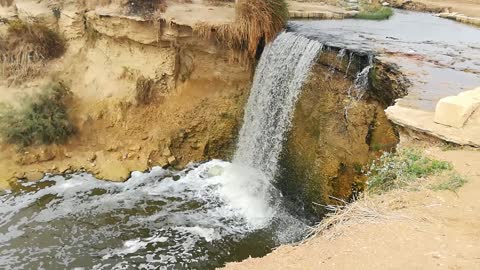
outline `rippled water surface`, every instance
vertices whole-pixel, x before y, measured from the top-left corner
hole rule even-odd
[[[21,183],[13,190],[3,193],[0,198],[0,269],[71,269],[78,267],[89,269],[211,269],[226,262],[265,254],[275,245],[293,240],[301,235],[305,225],[281,210],[279,192],[259,172],[220,161],[211,161],[204,164],[192,166],[181,172],[176,172],[155,168],[149,173],[134,173],[131,179],[124,183],[114,183],[97,180],[88,174],[80,174],[68,176],[51,176],[37,183]],[[289,224],[275,217],[290,218]]]

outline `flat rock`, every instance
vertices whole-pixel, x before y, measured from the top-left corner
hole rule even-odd
[[[443,98],[438,102],[435,111],[434,122],[448,126],[459,128],[463,127],[465,123],[472,114],[478,107],[480,104],[480,100],[467,95],[461,96],[451,96]]]
[[[476,99],[480,100],[480,87],[478,87],[472,90],[467,91],[459,93],[458,96],[470,97]]]
[[[396,105],[387,108],[386,113],[389,120],[400,126],[416,131],[428,134],[446,141],[455,143],[461,145],[467,145],[476,147],[480,147],[480,110],[475,111],[470,118],[461,129],[438,124],[433,121],[434,117],[434,112],[426,111]]]
[[[44,176],[45,175],[41,172],[35,171],[31,172],[29,172],[25,173],[24,177],[29,181],[37,181],[41,180]]]

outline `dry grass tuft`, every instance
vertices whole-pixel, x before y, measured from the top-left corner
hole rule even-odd
[[[246,53],[246,58],[253,59],[256,55],[261,42],[269,43],[275,38],[278,32],[282,30],[288,19],[288,11],[286,2],[283,0],[241,0],[237,3],[236,10],[236,17],[235,22],[230,24],[214,25],[207,23],[199,23],[194,28],[194,32],[201,37],[208,39],[213,39],[235,52]]]
[[[15,0],[0,0],[0,6],[7,7],[11,6],[14,1]]]
[[[395,218],[395,216],[390,213],[387,214],[387,210],[382,208],[380,203],[371,200],[367,197],[362,197],[362,198],[352,203],[341,205],[316,205],[324,207],[331,212],[316,226],[311,230],[305,239],[321,235],[328,239],[332,239],[342,234],[347,230],[349,226],[356,224],[371,223],[377,222],[388,219]]]
[[[155,93],[154,82],[152,79],[143,77],[144,76],[140,76],[137,80],[136,85],[136,90],[135,97],[138,105],[139,104],[146,104],[150,103],[153,98]]]
[[[29,77],[33,77],[39,74],[44,66],[45,62],[52,59],[60,57],[65,52],[65,41],[58,33],[39,23],[27,23],[20,21],[10,21],[6,37],[0,37],[0,72],[2,76],[8,78],[13,82],[19,81]]]

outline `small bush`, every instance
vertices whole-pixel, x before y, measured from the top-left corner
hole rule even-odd
[[[75,129],[68,116],[65,103],[67,99],[71,94],[68,88],[62,83],[54,83],[44,88],[40,93],[24,99],[20,108],[15,108],[2,104],[0,111],[0,134],[7,142],[23,146],[27,146],[35,144],[42,144],[61,143],[65,142],[68,137],[74,133]]]
[[[366,9],[359,10],[361,11],[355,15],[355,18],[359,19],[372,20],[385,20],[390,18],[393,14],[393,9],[389,7],[385,7],[381,6],[383,7],[364,8]]]
[[[154,81],[151,79],[141,76],[137,79],[136,86],[136,95],[135,97],[138,104],[148,104],[154,97]]]
[[[396,153],[386,153],[377,161],[373,163],[367,176],[369,177],[367,183],[367,191],[374,193],[380,193],[395,189],[401,188],[406,186],[414,180],[439,173],[443,171],[452,170],[452,166],[449,162],[434,160],[422,155],[420,151],[411,149],[404,149]]]
[[[455,192],[465,184],[468,182],[465,178],[457,174],[453,174],[445,181],[438,184],[434,185],[430,188],[437,191],[442,190],[448,190],[454,192]]]
[[[41,70],[45,61],[59,57],[65,52],[65,41],[58,33],[39,23],[27,23],[20,21],[10,21],[6,36],[0,38],[0,56],[1,72],[3,76],[15,80],[19,80],[37,75]]]

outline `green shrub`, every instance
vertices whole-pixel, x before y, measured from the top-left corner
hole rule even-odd
[[[437,174],[443,171],[450,170],[453,168],[449,162],[435,160],[424,156],[419,150],[409,149],[403,149],[396,153],[385,153],[380,159],[373,163],[367,176],[369,177],[367,183],[367,191],[374,193],[380,193],[395,189],[404,187],[413,181],[427,176]]]
[[[445,181],[438,184],[432,186],[431,188],[436,191],[441,190],[448,190],[454,192],[455,192],[461,187],[468,182],[468,180],[461,176],[457,174],[453,174]]]
[[[389,7],[385,7],[381,6],[383,7],[368,7],[361,10],[355,16],[355,18],[359,19],[372,20],[385,20],[390,18],[393,14],[393,9]]]
[[[16,108],[3,104],[0,109],[0,134],[7,142],[23,146],[27,146],[35,144],[42,144],[61,143],[65,142],[67,138],[76,131],[68,116],[65,103],[67,98],[72,94],[63,83],[52,83],[46,87],[38,94],[22,99],[22,107]]]

